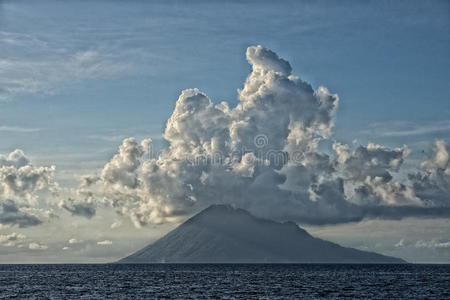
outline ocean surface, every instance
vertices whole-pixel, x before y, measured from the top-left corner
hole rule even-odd
[[[0,297],[5,299],[16,298],[39,299],[143,299],[199,299],[211,298],[234,299],[284,299],[301,298],[306,299],[329,298],[333,299],[346,298],[409,299],[417,298],[428,299],[450,299],[450,265],[321,265],[255,264],[251,265],[239,264],[160,264],[138,265],[106,264],[93,265],[67,264],[65,265],[0,265]]]

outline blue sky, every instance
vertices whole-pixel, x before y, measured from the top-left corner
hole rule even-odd
[[[116,1],[65,2],[59,1],[44,1],[37,5],[29,1],[2,1],[0,8],[0,27],[2,31],[2,60],[47,65],[50,70],[41,70],[39,65],[14,69],[18,80],[42,82],[43,87],[30,93],[32,82],[24,82],[24,92],[5,93],[1,113],[2,126],[42,129],[32,134],[22,133],[27,141],[30,135],[49,143],[60,143],[63,136],[71,147],[89,143],[88,135],[100,135],[124,130],[124,135],[135,134],[137,130],[154,137],[163,130],[164,122],[170,115],[179,92],[186,88],[196,87],[207,93],[214,102],[225,100],[236,104],[236,89],[240,88],[250,69],[244,57],[246,46],[260,44],[275,51],[293,65],[294,73],[316,86],[325,85],[342,98],[336,124],[336,136],[349,142],[356,137],[366,143],[366,135],[355,132],[355,128],[370,128],[378,123],[395,122],[395,126],[431,125],[450,120],[449,83],[449,4],[445,1],[366,2],[346,1],[340,4],[317,1],[297,1],[280,4],[257,2],[217,4],[213,2],[194,1],[188,5],[178,2],[132,2],[126,5]],[[96,53],[93,64],[100,63],[105,69],[76,75],[67,73],[62,65],[73,56],[89,51]],[[23,139],[16,140],[17,133],[2,131],[1,138],[9,141],[0,145],[3,152],[18,146],[32,150],[38,143],[23,144]],[[390,145],[402,145],[404,137],[389,138]],[[430,134],[448,137],[448,131]],[[1,77],[12,76],[9,72]]]
[[[165,1],[0,1],[0,154],[7,154],[17,148],[21,148],[36,165],[57,165],[56,177],[61,184],[74,188],[78,183],[73,177],[96,171],[111,159],[123,139],[132,135],[138,139],[150,137],[157,149],[168,145],[161,138],[167,120],[171,115],[180,92],[188,88],[198,88],[209,96],[213,102],[228,101],[232,107],[237,104],[237,89],[241,89],[251,69],[245,58],[247,46],[258,45],[271,49],[291,64],[295,75],[310,83],[315,89],[322,85],[340,97],[333,138],[344,143],[366,145],[369,141],[397,148],[405,144],[414,150],[406,166],[412,165],[430,151],[431,143],[436,139],[450,140],[450,5],[448,1],[299,1]]]

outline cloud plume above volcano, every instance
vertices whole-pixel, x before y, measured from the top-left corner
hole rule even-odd
[[[274,219],[288,219],[307,224],[337,224],[371,218],[397,219],[412,216],[450,215],[449,185],[450,181],[448,148],[443,141],[435,141],[432,157],[421,164],[419,172],[410,175],[407,182],[399,182],[395,178],[410,150],[405,146],[393,149],[372,143],[353,149],[348,145],[335,142],[329,151],[320,151],[319,143],[330,139],[340,98],[323,86],[314,90],[310,84],[293,75],[291,65],[271,50],[258,46],[247,48],[246,57],[253,68],[242,89],[238,90],[239,103],[233,108],[226,101],[216,105],[202,92],[197,89],[184,90],[179,97],[174,110],[167,122],[164,134],[169,146],[158,155],[143,159],[151,150],[151,140],[146,139],[139,143],[135,138],[125,138],[117,153],[96,176],[86,177],[80,188],[80,195],[87,195],[89,207],[99,203],[112,207],[120,214],[130,217],[137,227],[152,223],[166,222],[195,212],[213,203],[229,203],[249,210],[258,215]],[[77,215],[75,205],[60,205]],[[76,202],[79,207],[84,202],[81,198]],[[92,207],[89,217],[96,212]]]

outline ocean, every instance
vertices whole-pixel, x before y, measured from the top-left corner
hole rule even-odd
[[[291,299],[295,298],[310,299],[326,298],[333,299],[348,298],[375,299],[450,299],[450,265],[418,265],[414,264],[392,265],[358,265],[336,264],[332,265],[310,264],[137,264],[76,264],[30,265],[0,265],[0,298],[5,299],[13,298],[40,299],[196,299]]]

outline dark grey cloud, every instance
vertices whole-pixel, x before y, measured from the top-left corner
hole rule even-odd
[[[0,224],[7,225],[22,227],[26,227],[35,226],[41,224],[42,222],[40,219],[33,215],[27,213],[20,210],[13,201],[9,200],[5,200],[0,204],[2,208],[0,212]]]
[[[96,207],[94,202],[92,201],[87,200],[83,201],[77,201],[71,198],[66,199],[68,200],[60,201],[58,205],[59,207],[64,209],[71,213],[72,215],[81,216],[88,218],[89,218],[93,217],[96,213]]]
[[[354,222],[358,222],[367,219],[396,220],[413,217],[414,218],[450,218],[450,207],[431,207],[409,206],[366,206],[344,203],[343,205],[334,207],[334,214],[324,214],[320,204],[314,204],[304,208],[303,212],[286,212],[281,215],[274,215],[280,219],[293,220],[301,224],[310,225],[330,225]]]

